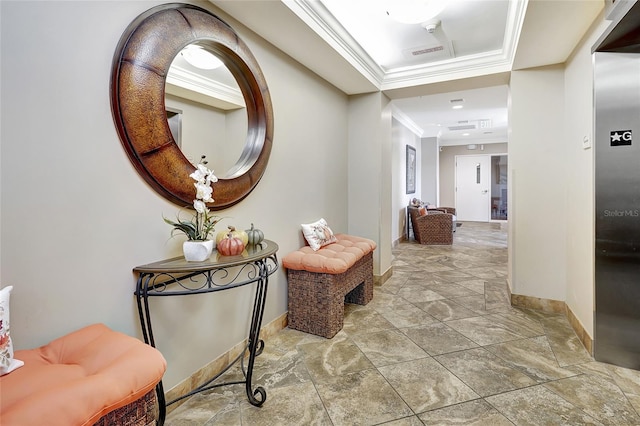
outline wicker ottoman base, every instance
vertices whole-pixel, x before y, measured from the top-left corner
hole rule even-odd
[[[353,266],[343,273],[339,274],[315,273],[302,270],[287,269],[288,283],[288,326],[291,328],[331,339],[343,327],[345,302],[366,305],[373,298],[373,254],[370,252],[357,261]]]
[[[124,406],[106,414],[97,421],[94,426],[148,426],[156,424],[157,408],[157,403],[156,390],[154,388],[142,397]]]

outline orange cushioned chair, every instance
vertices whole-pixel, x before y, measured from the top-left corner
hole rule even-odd
[[[107,425],[147,425],[155,422],[156,408],[155,388],[166,370],[166,361],[159,351],[135,338],[111,330],[102,324],[94,324],[59,338],[40,348],[15,351],[15,358],[24,361],[24,366],[0,377],[0,423],[4,426],[67,426],[100,424]]]

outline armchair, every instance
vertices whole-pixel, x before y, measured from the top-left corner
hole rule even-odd
[[[408,209],[412,227],[415,238],[420,244],[441,245],[451,245],[453,242],[453,234],[455,227],[454,215],[447,211],[455,213],[455,209],[449,208],[426,209],[409,206]]]
[[[456,209],[452,207],[434,207],[426,206],[427,210],[427,212],[438,211],[439,211],[453,215],[452,225],[452,229],[455,234],[457,228],[457,224]]]
[[[440,211],[444,213],[448,213],[454,215],[456,214],[456,209],[452,207],[433,207],[427,206],[427,210],[435,210]]]

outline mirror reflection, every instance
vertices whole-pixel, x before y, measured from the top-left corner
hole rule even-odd
[[[248,123],[246,107],[242,93],[233,75],[215,54],[194,43],[186,47],[174,58],[167,76],[165,91],[165,104],[167,116],[173,137],[187,159],[196,166],[202,155],[206,155],[209,167],[220,178],[227,176],[240,157],[246,142]]]
[[[156,5],[133,20],[120,38],[113,60],[110,90],[112,111],[119,138],[132,164],[143,179],[160,195],[180,206],[191,206],[193,199],[193,180],[188,176],[193,172],[195,159],[206,155],[218,178],[215,201],[207,205],[213,210],[221,210],[239,203],[256,187],[265,172],[273,142],[273,110],[267,84],[258,63],[248,47],[229,25],[205,9],[194,5],[178,3]],[[171,67],[173,60],[181,61],[184,56],[180,53],[184,47],[193,43],[216,55],[232,72],[223,79],[206,78],[187,64]],[[191,133],[204,135],[195,148],[191,148]],[[179,134],[178,139],[192,162],[183,153],[179,145],[174,142],[171,127]],[[189,110],[197,109],[204,119],[190,119],[193,115]],[[170,103],[171,128],[168,121],[166,102]],[[216,82],[213,89],[203,84],[203,80]],[[195,99],[185,92],[199,93]]]

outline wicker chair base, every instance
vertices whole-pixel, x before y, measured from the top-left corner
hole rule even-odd
[[[156,424],[157,404],[156,390],[154,388],[139,399],[106,414],[95,423],[95,426],[148,426]]]
[[[353,266],[343,273],[339,274],[317,273],[300,270],[287,269],[288,283],[288,324],[290,328],[331,339],[344,325],[344,302],[365,305],[370,302],[373,297],[373,254],[369,253],[357,261]]]
[[[434,245],[449,245],[453,244],[453,234],[455,227],[452,214],[445,213],[444,209],[435,209],[438,211],[429,211],[428,215],[422,216],[419,213],[419,209],[414,207],[408,207],[415,239],[421,244]]]

